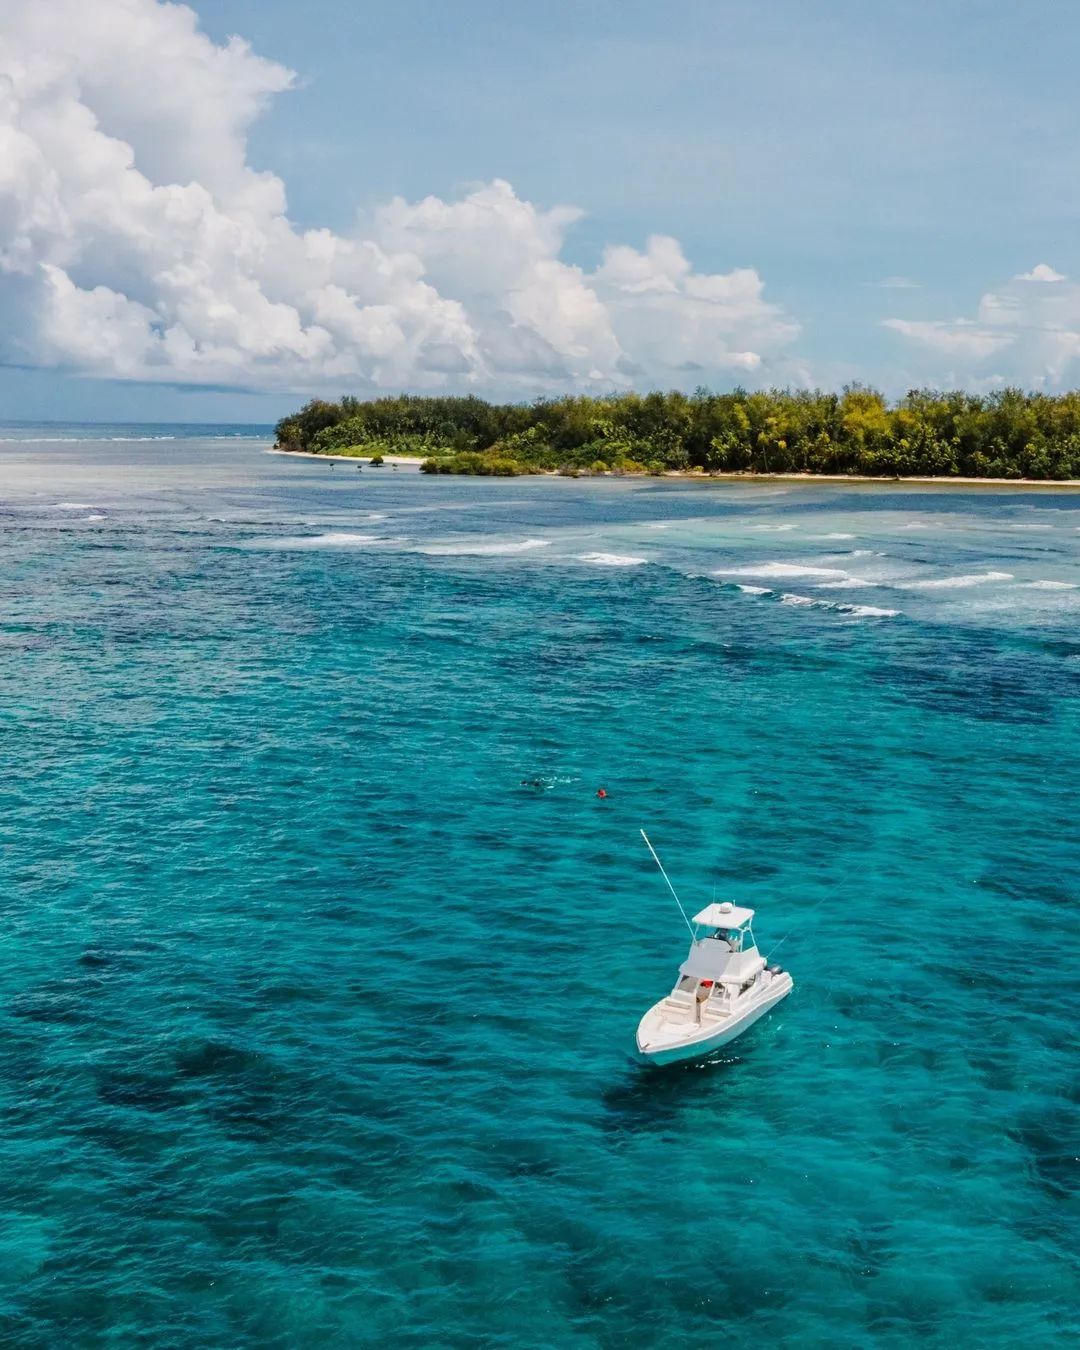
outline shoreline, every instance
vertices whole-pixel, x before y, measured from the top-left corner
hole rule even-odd
[[[326,454],[312,452],[287,450],[277,447],[269,447],[265,453],[294,457],[350,463],[364,463],[370,460],[369,456]],[[383,464],[414,464],[419,466],[425,457],[417,456],[383,455]]]
[[[921,486],[994,487],[1049,489],[1080,489],[1080,480],[981,478],[962,476],[912,476],[906,477],[797,473],[762,474],[724,471],[715,473],[667,470],[661,475],[637,474],[593,474],[583,471],[579,478],[672,479],[702,482],[747,483],[765,483],[788,482],[802,484],[826,483],[833,484],[872,484],[880,486],[900,486],[912,484]],[[272,447],[265,452],[285,456],[350,463],[364,462],[366,456],[325,454]],[[426,456],[384,455],[384,464],[421,464]],[[551,470],[538,470],[518,477],[570,477]]]

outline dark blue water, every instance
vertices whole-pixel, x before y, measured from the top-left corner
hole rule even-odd
[[[1077,1123],[1080,497],[1073,493],[630,481],[455,480],[273,456],[232,430],[105,428],[0,430],[0,952],[0,1341],[9,1346],[637,1345],[1034,1346],[1066,1344],[1077,1332]],[[758,940],[795,974],[796,992],[713,1066],[656,1074],[631,1061],[636,1020],[672,983],[686,932],[636,833],[646,826],[689,905],[725,897],[756,907]]]

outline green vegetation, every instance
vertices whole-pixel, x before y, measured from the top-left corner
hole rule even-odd
[[[490,453],[472,452],[467,451],[447,456],[426,458],[420,466],[423,472],[437,474],[457,474],[491,476],[515,476],[531,472],[530,466],[519,461]]]
[[[277,424],[278,445],[285,449],[362,456],[407,455],[422,458],[425,472],[509,475],[534,472],[659,474],[676,471],[1057,479],[1080,478],[1080,392],[1050,395],[1007,388],[987,395],[912,391],[892,405],[875,390],[851,385],[839,393],[792,390],[632,394],[540,400],[530,404],[492,404],[475,397],[395,396],[363,402],[348,396],[337,403],[314,401]]]

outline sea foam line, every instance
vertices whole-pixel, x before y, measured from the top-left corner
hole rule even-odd
[[[1002,572],[988,571],[990,572],[909,581],[905,583],[909,588],[924,589],[959,589],[986,584],[1013,580],[1013,574]]]
[[[525,540],[486,544],[477,542],[426,545],[419,548],[418,552],[433,556],[493,556],[512,555],[550,546],[553,540],[530,538]]]
[[[853,617],[899,617],[902,611],[894,609],[876,606],[858,605],[827,601],[792,593],[782,593],[779,598],[780,603],[791,605],[825,610]]]
[[[630,555],[623,555],[601,552],[594,552],[577,555],[577,560],[603,566],[625,567],[646,564],[649,560],[645,557]]]
[[[789,592],[778,592],[769,588],[744,583],[724,582],[724,586],[732,586],[743,594],[760,597],[793,607],[809,608],[857,618],[884,618],[901,617],[902,611],[890,608],[867,605],[860,605],[828,600]]]
[[[290,537],[252,541],[258,547],[292,550],[362,547],[388,543],[399,543],[404,541],[370,534],[343,532],[328,532],[319,535]]]
[[[771,561],[761,564],[728,569],[717,569],[714,576],[736,576],[766,578],[810,578],[814,577],[827,578],[846,579],[849,575],[845,570],[831,567],[822,567],[799,563],[787,563],[776,561]]]

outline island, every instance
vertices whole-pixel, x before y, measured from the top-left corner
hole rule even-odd
[[[852,384],[839,392],[793,389],[631,393],[539,399],[530,403],[494,403],[475,396],[401,395],[362,400],[348,395],[337,402],[314,400],[276,425],[276,448],[299,453],[381,459],[418,458],[424,472],[510,476],[541,473],[586,474],[804,475],[842,477],[1064,482],[1080,478],[1080,391],[1050,394],[1005,387],[986,394],[913,390],[893,402],[872,388]]]

